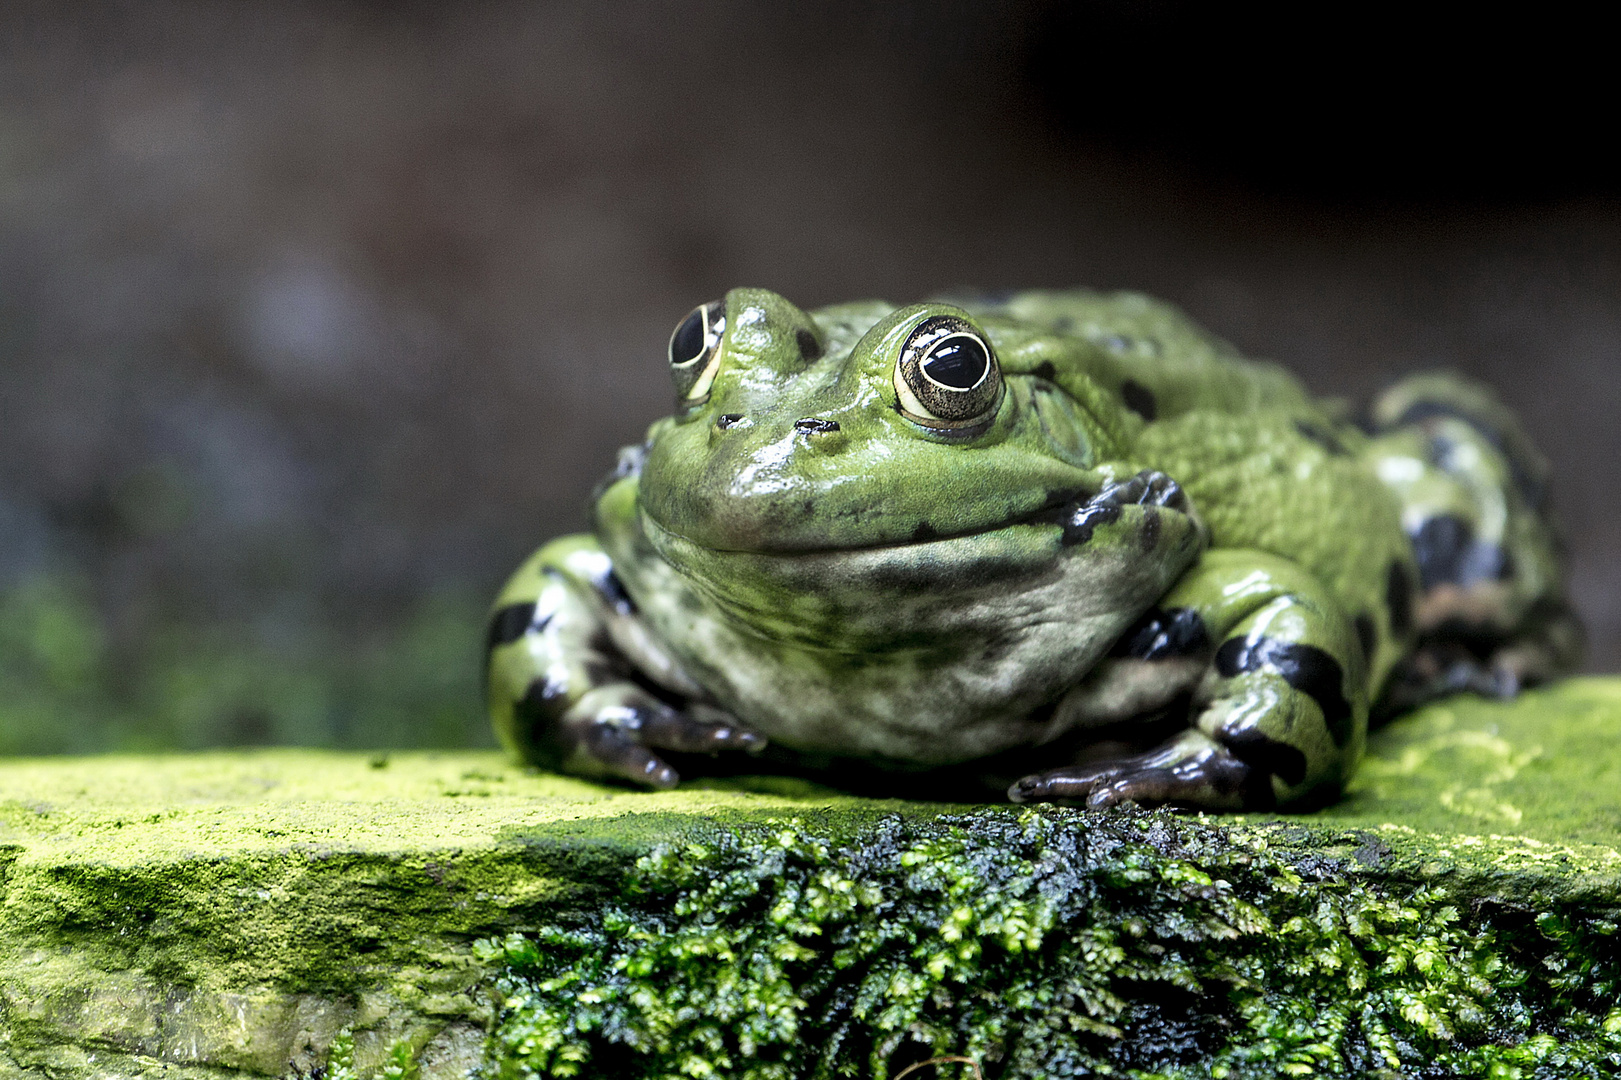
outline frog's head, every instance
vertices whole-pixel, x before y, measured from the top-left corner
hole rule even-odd
[[[977,319],[961,307],[935,302],[896,309],[877,303],[844,306],[809,315],[778,295],[761,289],[734,289],[723,302],[700,306],[678,325],[669,342],[669,365],[677,388],[677,414],[655,426],[640,483],[640,506],[658,527],[710,550],[783,553],[859,549],[919,542],[992,530],[1067,501],[1101,485],[1094,465],[1112,450],[1109,428],[1052,385],[1054,337],[1038,338],[1009,320]]]
[[[1075,676],[1192,561],[1202,541],[1190,514],[1129,505],[1098,532],[1066,530],[1059,521],[1119,476],[1119,450],[1134,419],[1087,375],[1084,341],[1023,322],[939,302],[896,308],[880,303],[847,305],[807,314],[771,291],[737,288],[721,303],[702,305],[677,325],[668,358],[678,394],[677,413],[653,425],[638,484],[611,486],[598,510],[603,524],[635,517],[656,553],[728,617],[766,636],[842,651],[999,641],[1028,623],[1053,622],[1062,608],[1068,667],[1041,660],[1035,666]]]

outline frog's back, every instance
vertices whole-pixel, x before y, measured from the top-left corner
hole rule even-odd
[[[1547,468],[1513,415],[1487,388],[1450,374],[1413,376],[1387,391],[1372,410],[1373,438],[1352,424],[1340,403],[1314,399],[1292,375],[1274,364],[1250,360],[1169,304],[1134,292],[1028,291],[993,300],[970,301],[972,309],[1072,343],[1054,381],[1101,383],[1143,420],[1128,437],[1132,459],[1176,476],[1200,508],[1216,547],[1257,549],[1294,560],[1317,575],[1365,630],[1373,686],[1391,681],[1386,706],[1394,710],[1460,687],[1500,693],[1574,667],[1580,656],[1580,632],[1564,601],[1561,559],[1545,503]]]
[[[1002,316],[1049,333],[1066,336],[1088,346],[1072,351],[1070,368],[1121,392],[1128,405],[1149,420],[1174,417],[1194,410],[1244,414],[1258,408],[1306,404],[1311,399],[1299,382],[1280,366],[1244,358],[1231,344],[1198,326],[1175,306],[1135,292],[1102,293],[1085,290],[1035,290],[1012,294],[1003,300],[970,302],[968,309],[991,316]],[[1064,386],[1066,372],[1060,363],[1056,381]]]

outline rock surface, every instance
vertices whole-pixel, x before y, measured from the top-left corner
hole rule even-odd
[[[883,1076],[936,1053],[969,1055],[994,1076],[1620,1075],[1621,755],[1621,679],[1582,679],[1505,704],[1456,698],[1378,732],[1351,793],[1314,816],[1115,814],[858,800],[782,779],[716,781],[651,796],[520,771],[493,753],[346,755],[300,750],[0,762],[0,1077],[459,1076],[478,1066],[500,1075]]]

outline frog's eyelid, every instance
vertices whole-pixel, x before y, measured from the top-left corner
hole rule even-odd
[[[688,403],[697,403],[708,396],[719,367],[723,352],[721,348],[713,348],[711,353],[709,361],[686,396]]]

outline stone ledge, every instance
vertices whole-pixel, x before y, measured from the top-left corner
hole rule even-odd
[[[1582,679],[1508,705],[1458,699],[1379,732],[1355,787],[1341,803],[1311,817],[1112,815],[857,800],[785,780],[740,780],[650,796],[521,771],[489,753],[363,755],[289,750],[199,755],[5,761],[0,773],[0,1076],[316,1076],[336,1044],[353,1050],[353,1075],[378,1075],[392,1057],[423,1077],[461,1076],[482,1059],[493,1027],[496,1071],[585,1069],[585,1075],[812,1075],[812,1060],[874,1076],[931,1048],[979,1055],[992,1075],[1086,1075],[1102,1067],[1158,1075],[1273,1075],[1295,1065],[1328,1076],[1359,1061],[1395,1075],[1425,1075],[1407,1056],[1450,1054],[1452,1074],[1621,1074],[1621,1014],[1611,1014],[1621,889],[1621,680]],[[741,984],[752,1002],[717,1034],[674,997],[720,1002]],[[769,973],[696,947],[706,939],[782,953]],[[1288,1011],[1268,979],[1322,1015],[1355,1001],[1338,1035]],[[1094,989],[1037,1006],[1006,998],[1065,981]],[[890,991],[841,979],[892,964]],[[833,1029],[843,1031],[834,1057],[818,1058]],[[1040,1055],[1067,1038],[1067,1063]],[[1078,959],[1071,945],[1085,938],[1096,954]]]

